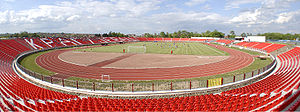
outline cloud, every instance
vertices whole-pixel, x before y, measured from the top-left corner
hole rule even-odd
[[[299,18],[300,14],[300,10],[291,12],[286,13],[288,12],[281,13],[279,14],[277,19],[273,20],[276,24],[277,23],[281,24],[290,22],[292,19],[296,19],[294,20],[298,19],[299,21],[300,17]]]
[[[160,17],[157,19],[161,18],[165,20],[171,20],[173,18],[172,22],[173,21],[199,21],[210,20],[212,22],[216,20],[220,20],[221,16],[220,15],[215,13],[199,12],[191,12],[187,13],[183,12],[169,12],[171,13],[156,14],[151,17]]]
[[[86,32],[93,33],[98,33],[112,31],[141,34],[145,32],[151,32],[151,33],[163,31],[176,31],[182,29],[189,29],[195,31],[198,26],[209,23],[214,24],[214,23],[219,23],[222,17],[218,14],[214,13],[198,12],[175,12],[147,14],[152,11],[160,9],[160,0],[113,0],[109,1],[79,0],[74,2],[67,1],[59,2],[53,5],[41,5],[36,8],[18,11],[10,11],[0,12],[0,28],[9,27],[11,28],[4,31],[10,32],[29,31],[54,32],[78,32],[82,33]],[[12,29],[17,26],[19,28]],[[211,26],[206,25],[207,28]],[[191,28],[190,25],[194,25]]]
[[[228,10],[232,9],[241,8],[240,6],[243,5],[251,4],[255,3],[259,3],[260,4],[265,8],[285,8],[289,7],[291,2],[295,2],[300,0],[227,0],[226,4],[225,5],[225,9]]]
[[[208,4],[207,4],[203,6],[202,9],[207,10],[211,10],[213,8]]]
[[[240,5],[254,3],[258,3],[264,1],[262,0],[226,0],[227,2],[225,5],[225,9],[227,10],[236,8],[240,8]]]
[[[190,6],[192,6],[205,3],[207,0],[191,0],[187,2],[185,2],[185,5]]]
[[[6,23],[7,21],[7,16],[9,12],[7,11],[3,11],[5,12],[0,12],[0,25],[2,23]]]
[[[151,1],[142,0],[138,3],[133,0],[119,0],[115,2],[114,1],[110,2],[106,2],[90,0],[89,1],[85,0],[79,0],[77,1],[71,2],[63,1],[65,2],[60,2],[54,5],[41,5],[37,8],[26,10],[19,11],[9,15],[12,17],[7,19],[10,19],[5,21],[14,22],[28,22],[45,21],[49,20],[50,21],[68,21],[71,19],[79,18],[80,16],[78,15],[90,15],[94,17],[111,16],[117,16],[115,15],[124,16],[137,16],[142,15],[149,11],[158,9],[159,7],[155,5],[159,3],[159,1],[155,1],[149,2]],[[8,14],[5,15],[8,16]],[[0,12],[3,13],[5,12]]]
[[[300,25],[300,10],[291,10],[295,8],[291,5],[300,0],[254,0],[253,2],[249,1],[248,0],[235,3],[233,3],[235,0],[227,3],[227,8],[231,3],[231,8],[235,7],[233,6],[238,6],[234,8],[239,8],[242,4],[246,5],[249,3],[258,3],[261,5],[259,6],[250,8],[240,8],[240,12],[239,13],[234,15],[229,19],[224,22],[230,26],[234,26],[232,30],[235,30],[240,33],[245,32],[257,33],[272,32],[280,32],[284,33],[293,32],[300,32],[299,28],[296,27]],[[245,3],[240,3],[243,2]]]
[[[5,11],[12,8],[11,5],[14,1],[15,0],[10,0],[12,1],[8,0],[7,1],[5,0],[0,0],[0,11]]]
[[[198,32],[202,30],[202,31],[218,29],[222,29],[226,26],[223,24],[225,19],[220,15],[216,13],[200,12],[187,12],[189,13],[183,12],[169,12],[171,13],[156,14],[151,17],[152,26],[154,26],[155,32],[166,31],[172,32],[173,31],[181,30],[198,31]],[[221,27],[215,27],[217,26],[223,26]]]
[[[186,2],[182,6],[170,1],[152,0],[104,0],[100,1],[96,0],[76,0],[74,1],[59,1],[49,5],[40,5],[30,9],[15,11],[17,10],[8,9],[0,10],[0,33],[25,31],[34,32],[64,32],[87,33],[102,33],[112,31],[127,33],[134,33],[141,34],[146,32],[155,33],[163,31],[168,32],[172,32],[180,30],[184,30],[202,32],[208,30],[212,30],[216,29],[220,31],[227,32],[234,30],[237,32],[248,32],[277,31],[284,30],[280,32],[293,31],[299,31],[300,17],[299,11],[290,11],[291,4],[297,0],[255,0],[252,2],[248,0],[243,1],[233,0],[237,3],[226,2],[226,6],[238,7],[250,3],[260,3],[261,6],[248,9],[239,8],[237,13],[229,14],[228,10],[217,9],[225,12],[213,12],[216,10],[210,10],[214,5],[206,0],[190,0]],[[186,6],[193,6],[196,4],[202,4],[198,11]]]
[[[10,2],[15,2],[15,0],[5,0],[3,1]]]
[[[90,23],[89,25],[93,26],[95,23],[99,23],[98,27],[103,24],[98,22],[99,21],[104,23],[110,21],[114,18],[126,17],[125,20],[131,17],[140,17],[144,15],[150,11],[156,10],[160,8],[157,4],[161,2],[158,0],[116,0],[106,1],[84,0],[71,1],[73,2],[67,1],[58,2],[53,5],[41,5],[35,8],[30,9],[26,10],[16,11],[12,10],[0,11],[0,25],[3,27],[13,27],[16,25],[23,26],[24,30],[33,28],[38,27],[42,27],[41,25],[49,24],[48,27],[59,24],[64,23],[63,25],[67,25],[66,27],[75,25],[70,25],[75,21],[83,24],[76,24],[78,28],[81,25],[88,25],[85,23]],[[65,27],[59,25],[60,29],[64,30]],[[31,24],[32,26],[28,27],[30,26],[26,24]],[[104,29],[102,28],[95,28],[98,29]]]
[[[255,24],[260,21],[258,20],[262,15],[262,11],[261,9],[257,9],[253,11],[248,11],[240,13],[239,16],[234,17],[228,21],[231,23],[235,23],[246,24],[250,25],[251,24]]]
[[[80,16],[78,15],[74,15],[69,17],[65,20],[70,21],[72,21],[78,18],[80,18]]]
[[[287,22],[291,19],[293,15],[298,14],[294,12],[288,12],[288,10],[292,2],[296,1],[294,0],[266,0],[264,1],[263,1],[261,6],[257,8],[243,11],[239,13],[239,14],[228,21],[229,23],[236,24],[245,25],[262,24],[266,25],[267,24],[278,23],[282,23]]]

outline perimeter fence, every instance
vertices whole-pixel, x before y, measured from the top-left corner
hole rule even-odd
[[[85,81],[73,80],[59,78],[50,76],[46,76],[29,70],[18,63],[16,64],[22,71],[31,76],[37,79],[48,82],[52,84],[55,84],[60,85],[64,87],[71,87],[79,89],[86,89],[94,91],[102,91],[123,92],[130,92],[151,91],[163,91],[184,90],[200,88],[206,88],[216,86],[218,86],[248,79],[256,76],[263,72],[264,72],[272,68],[276,61],[274,59],[273,62],[266,66],[262,68],[246,73],[223,77],[211,79],[200,79],[198,80],[194,79],[178,80],[180,81],[174,80],[161,81],[143,82],[115,82],[117,81],[109,82],[102,82],[101,80],[93,82],[89,81]]]

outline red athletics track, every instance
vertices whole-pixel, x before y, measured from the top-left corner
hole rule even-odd
[[[247,66],[251,64],[254,60],[252,56],[246,53],[221,46],[211,45],[213,44],[206,44],[212,46],[229,53],[230,57],[225,60],[214,63],[196,66],[186,67],[164,68],[158,68],[136,69],[125,69],[103,68],[95,66],[81,66],[64,62],[57,57],[62,53],[71,50],[57,50],[52,52],[46,53],[40,56],[36,60],[37,64],[44,68],[54,72],[58,73],[57,77],[62,77],[64,78],[73,76],[76,77],[89,78],[100,79],[101,74],[106,74],[110,75],[110,80],[148,80],[171,79],[188,78],[197,77],[215,75],[232,71],[240,69]]]

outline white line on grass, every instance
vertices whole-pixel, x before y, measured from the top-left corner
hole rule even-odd
[[[216,52],[220,54],[225,55],[225,53],[218,51],[212,48],[210,47],[212,46],[205,45],[206,47],[210,49],[215,51]],[[203,45],[204,45],[204,44],[203,43]]]

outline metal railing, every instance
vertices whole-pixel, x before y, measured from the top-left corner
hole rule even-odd
[[[86,89],[94,91],[103,91],[120,92],[118,91],[126,92],[130,92],[151,91],[164,91],[183,90],[201,88],[208,88],[211,79],[205,79],[207,80],[201,79],[198,80],[194,79],[189,79],[177,81],[177,80],[160,81],[144,82],[125,83],[121,82],[97,82],[83,81],[64,79],[50,76],[46,76],[29,70],[18,63],[16,63],[17,67],[27,74],[37,79],[48,82],[53,84],[60,85],[64,87],[70,87],[80,89]],[[274,60],[273,62],[266,66],[248,73],[246,73],[230,76],[223,77],[219,78],[221,82],[218,84],[213,86],[215,86],[222,85],[232,83],[239,81],[246,80],[248,79],[256,76],[263,72],[264,72],[272,68],[276,61]]]

